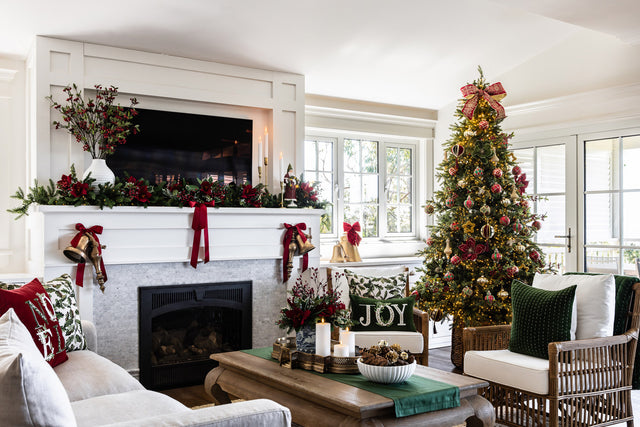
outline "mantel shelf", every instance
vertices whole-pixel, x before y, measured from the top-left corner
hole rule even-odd
[[[118,207],[101,209],[95,206],[37,206],[28,219],[31,223],[33,270],[40,271],[50,267],[70,266],[70,262],[62,252],[69,244],[76,232],[75,225],[80,222],[87,227],[100,224],[105,229],[100,236],[101,243],[107,246],[103,253],[105,265],[177,262],[189,263],[194,232],[191,227],[194,209],[170,207]],[[265,259],[277,259],[282,257],[282,240],[284,232],[283,223],[304,223],[311,228],[313,241],[318,247],[320,218],[324,211],[316,209],[251,208],[208,208],[210,260]],[[315,261],[319,260],[319,249],[315,249],[308,254]],[[203,238],[201,238],[200,259],[204,257]]]

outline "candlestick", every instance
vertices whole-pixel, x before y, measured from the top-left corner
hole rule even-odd
[[[280,182],[281,194],[281,206],[279,207],[283,208],[285,207],[284,204],[284,181],[281,180]]]
[[[329,356],[331,353],[330,346],[331,336],[330,338],[331,330],[331,323],[324,322],[324,318],[322,318],[322,322],[316,324],[316,354],[323,356]]]
[[[343,343],[347,346],[349,354],[351,357],[355,356],[355,334],[347,328],[344,330],[340,328],[339,337],[339,341]]]
[[[343,345],[341,341],[340,344],[334,345],[334,356],[337,357],[349,357],[349,352],[348,347],[345,343]]]

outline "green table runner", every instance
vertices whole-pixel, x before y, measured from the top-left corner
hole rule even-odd
[[[381,395],[394,401],[395,413],[396,417],[403,417],[433,411],[456,407],[460,405],[459,388],[448,384],[415,375],[402,384],[380,384],[371,382],[360,374],[337,374],[329,373],[323,374],[312,371],[307,371],[327,378]],[[271,357],[272,347],[266,347],[241,351],[274,362],[278,362]]]

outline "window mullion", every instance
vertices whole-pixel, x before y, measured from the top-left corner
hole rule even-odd
[[[378,219],[379,223],[378,226],[379,238],[386,238],[388,234],[387,225],[387,190],[386,186],[387,180],[386,170],[387,172],[386,155],[386,143],[381,140],[378,144]]]

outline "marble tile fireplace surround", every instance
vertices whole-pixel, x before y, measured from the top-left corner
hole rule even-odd
[[[313,233],[313,243],[317,245],[321,210],[301,209],[223,208],[209,210],[210,262],[193,268],[189,264],[193,232],[191,228],[192,208],[156,208],[122,207],[101,210],[96,207],[41,206],[30,215],[32,239],[32,261],[43,266],[44,276],[47,280],[66,272],[75,277],[76,267],[61,253],[75,234],[75,224],[79,222],[86,226],[101,225],[105,228],[99,240],[108,247],[103,251],[108,278],[104,295],[93,280],[93,268],[86,268],[83,287],[77,289],[81,316],[96,323],[99,345],[97,352],[136,374],[138,367],[138,288],[142,286],[161,286],[218,282],[252,281],[252,346],[267,346],[284,333],[275,324],[279,310],[285,302],[287,287],[294,283],[297,271],[301,266],[301,257],[296,256],[294,262],[294,275],[287,284],[282,282],[282,251],[283,223],[306,223]],[[309,266],[318,266],[320,255],[317,248],[309,253]]]

